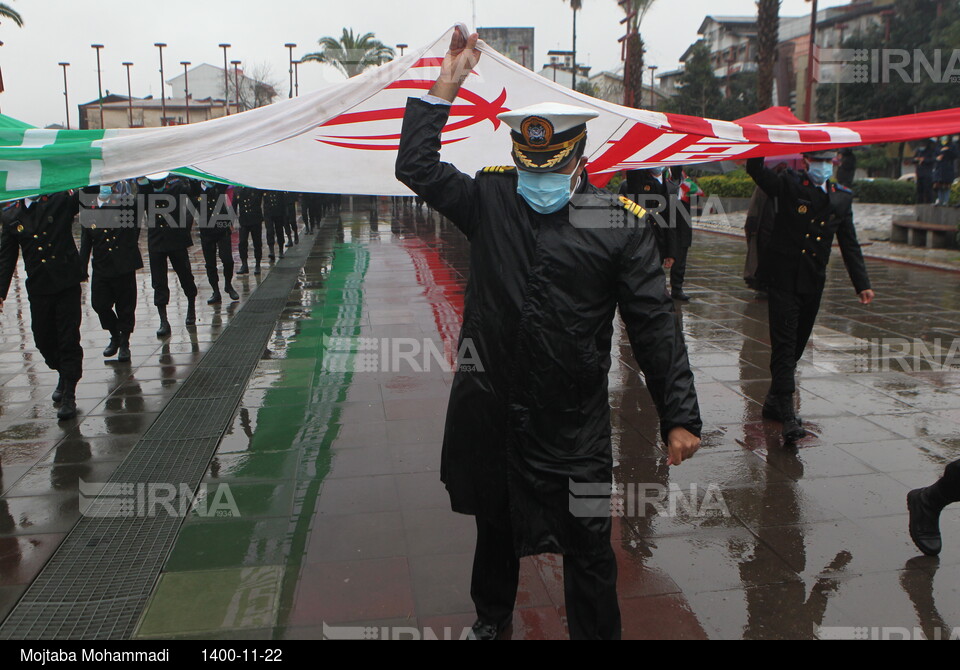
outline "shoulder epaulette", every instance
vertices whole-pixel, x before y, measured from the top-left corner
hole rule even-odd
[[[511,172],[516,170],[515,166],[509,165],[511,166],[490,166],[482,168],[482,173],[504,173]]]
[[[619,200],[626,211],[640,218],[646,217],[647,212],[643,207],[628,198],[620,195]]]

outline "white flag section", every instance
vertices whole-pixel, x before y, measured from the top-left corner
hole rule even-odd
[[[435,80],[452,35],[453,27],[433,43],[351,79],[302,96],[240,114],[195,124],[168,128],[96,131],[49,131],[25,129],[9,118],[0,128],[0,200],[190,168],[223,180],[269,190],[353,194],[405,195],[410,192],[394,178],[394,167],[406,98],[424,96]],[[619,170],[661,165],[681,165],[940,136],[960,132],[960,108],[893,118],[835,124],[804,124],[780,107],[734,122],[631,109],[579,94],[535,74],[481,43],[482,58],[465,83],[442,135],[442,158],[470,174],[485,166],[511,164],[509,128],[495,117],[500,113],[540,102],[557,102],[590,108],[601,115],[588,124],[589,172],[599,184]]]

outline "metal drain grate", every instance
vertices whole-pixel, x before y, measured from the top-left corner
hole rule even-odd
[[[0,639],[125,639],[131,636],[181,527],[182,519],[165,515],[152,517],[99,518],[83,516],[0,627]],[[262,282],[110,479],[107,484],[160,482],[185,483],[195,491],[238,405],[250,375],[259,361],[312,247],[305,243],[291,250]],[[336,231],[321,229],[314,239],[315,243]],[[179,506],[179,496],[170,502]]]

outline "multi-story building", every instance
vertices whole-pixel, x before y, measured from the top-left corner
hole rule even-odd
[[[757,69],[757,16],[706,16],[698,32],[702,41],[709,45],[715,74],[721,81],[721,88],[726,96],[731,78],[744,73],[755,73]],[[810,35],[810,16],[780,17],[778,50],[775,71],[774,105],[790,106],[798,117],[805,118],[807,112],[805,108]],[[881,23],[895,0],[853,0],[849,4],[818,10],[816,42],[817,49],[837,48],[843,40]],[[840,64],[829,64],[820,69],[818,53],[814,53],[814,85],[835,81]],[[679,77],[684,73],[682,69],[662,73],[658,78],[665,95],[676,95]],[[679,59],[685,63],[694,45]]]
[[[535,29],[531,27],[492,27],[490,28],[479,28],[478,33],[481,39],[498,52],[529,69],[533,70],[535,58],[534,45]]]

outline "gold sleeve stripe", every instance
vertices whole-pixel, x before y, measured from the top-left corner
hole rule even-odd
[[[625,210],[639,218],[642,218],[646,216],[647,212],[643,207],[624,196],[620,196],[619,199]]]

